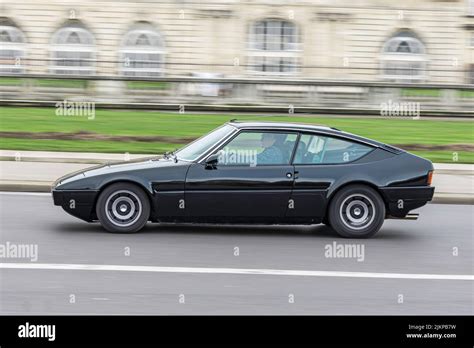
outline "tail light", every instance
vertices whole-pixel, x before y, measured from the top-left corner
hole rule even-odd
[[[427,183],[430,187],[432,183],[433,174],[433,171],[429,171],[427,177]]]

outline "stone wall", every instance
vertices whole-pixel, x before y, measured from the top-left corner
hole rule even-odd
[[[164,39],[166,53],[165,76],[186,75],[197,72],[213,72],[235,77],[254,76],[245,66],[247,60],[249,28],[254,21],[266,18],[279,18],[291,21],[297,25],[301,37],[300,69],[289,77],[300,78],[375,81],[383,80],[379,71],[381,50],[384,42],[399,29],[408,29],[414,32],[426,46],[427,70],[426,83],[466,83],[469,69],[474,65],[474,46],[471,42],[474,29],[474,17],[469,15],[468,0],[400,0],[396,1],[376,0],[318,0],[314,1],[294,0],[249,0],[159,1],[91,1],[25,0],[19,1],[3,0],[0,6],[0,17],[10,18],[23,32],[26,37],[26,54],[29,59],[26,73],[47,73],[50,54],[50,41],[53,33],[69,20],[78,20],[94,35],[96,44],[96,74],[101,75],[113,75],[119,72],[118,51],[125,33],[138,21],[149,22],[159,31]]]

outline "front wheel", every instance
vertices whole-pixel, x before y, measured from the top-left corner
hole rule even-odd
[[[385,205],[380,195],[373,188],[363,185],[352,185],[344,188],[335,195],[330,204],[328,214],[330,225],[340,236],[347,238],[367,238],[376,234],[380,229],[383,224],[385,217]]]
[[[147,194],[139,187],[135,185],[127,183],[115,183],[104,189],[100,195],[97,202],[96,209],[97,216],[101,224],[107,231],[117,233],[130,233],[137,232],[143,228],[149,219],[150,213],[150,203]]]

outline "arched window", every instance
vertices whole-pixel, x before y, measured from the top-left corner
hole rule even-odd
[[[122,75],[127,76],[155,77],[162,76],[164,72],[164,55],[165,53],[163,40],[160,34],[151,25],[145,24],[133,27],[124,37],[120,51],[120,68]]]
[[[293,73],[297,72],[299,65],[300,40],[298,30],[295,24],[286,20],[274,19],[265,19],[252,24],[250,31],[248,57],[248,62],[249,70],[257,72],[274,73]]]
[[[93,35],[83,26],[79,23],[71,23],[61,28],[55,32],[52,38],[51,49],[51,56],[52,60],[50,66],[50,72],[57,74],[91,75],[95,72],[95,41]]]
[[[385,42],[381,57],[381,70],[384,78],[395,80],[421,80],[425,78],[426,61],[425,48],[420,39],[413,32],[404,30],[405,31],[400,31]]]
[[[8,73],[15,74],[24,72],[23,58],[25,57],[25,37],[20,29],[17,28],[12,22],[7,19],[0,19],[0,73]]]

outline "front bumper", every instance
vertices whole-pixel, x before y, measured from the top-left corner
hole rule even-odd
[[[97,219],[94,207],[95,207],[96,199],[98,195],[98,191],[92,190],[57,190],[53,189],[52,192],[53,200],[55,205],[60,206],[67,212],[72,215],[83,220],[90,222]]]
[[[387,205],[387,215],[395,217],[404,217],[412,210],[424,206],[427,202],[432,200],[434,193],[435,187],[429,186],[414,186],[410,187],[389,187],[379,188]]]

